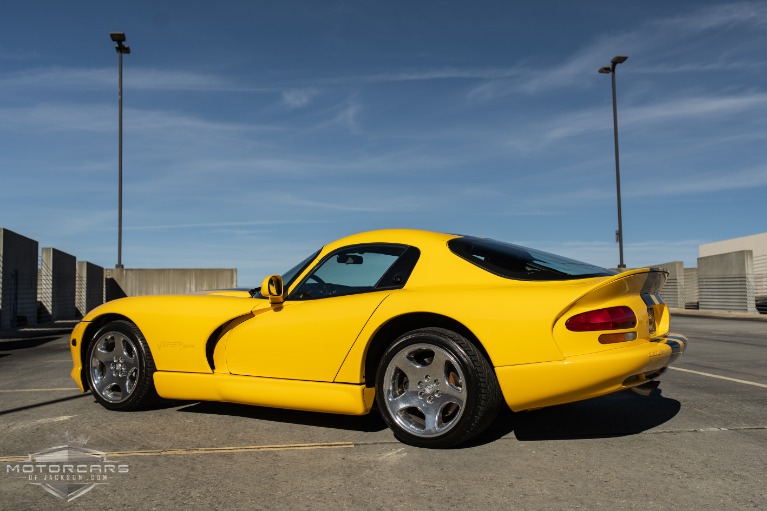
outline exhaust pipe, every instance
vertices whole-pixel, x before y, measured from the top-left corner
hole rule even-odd
[[[648,397],[659,387],[660,383],[659,381],[651,380],[639,385],[635,386],[630,389],[636,393],[643,396]]]

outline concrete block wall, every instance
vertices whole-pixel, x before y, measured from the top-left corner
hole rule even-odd
[[[755,287],[755,294],[758,299],[767,299],[767,254],[759,255],[754,254],[754,265]]]
[[[757,309],[763,314],[767,313],[767,232],[736,238],[700,245],[699,250],[699,256],[701,257],[724,254],[739,251],[751,250],[753,254],[754,292]]]
[[[52,320],[76,319],[76,281],[77,269],[75,256],[66,253],[57,249],[49,247],[43,247],[41,253],[38,289],[38,299]]]
[[[37,266],[38,254],[38,242],[4,228],[0,228],[0,329],[13,328],[19,326],[37,324],[37,286],[38,270]]]
[[[165,294],[187,294],[202,291],[218,289],[228,289],[237,287],[237,269],[107,269],[106,274],[107,284],[106,301],[124,296],[152,295]]]
[[[674,262],[664,263],[656,266],[666,269],[669,273],[667,280],[660,292],[662,298],[669,308],[685,309],[685,288],[686,282],[683,262],[679,261]]]
[[[722,254],[698,257],[699,309],[704,310],[712,310],[757,313],[754,291],[755,287],[753,265],[753,253],[750,249]]]
[[[699,306],[698,268],[684,268],[685,282],[685,308],[690,309],[697,309]]]
[[[76,310],[80,318],[88,312],[104,302],[104,278],[105,272],[103,268],[87,261],[77,261],[77,268],[76,297]]]

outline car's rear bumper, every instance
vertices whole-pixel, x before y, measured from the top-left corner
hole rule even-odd
[[[544,407],[592,398],[640,385],[658,376],[686,350],[687,340],[682,334],[668,334],[647,343],[590,354],[571,357],[558,361],[500,367],[494,368],[505,400],[510,408],[515,411]]]

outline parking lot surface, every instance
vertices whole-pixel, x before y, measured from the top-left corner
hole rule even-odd
[[[604,509],[766,509],[767,503],[767,322],[680,316],[672,318],[672,330],[689,336],[688,352],[661,379],[660,391],[649,398],[626,392],[572,404],[521,413],[502,412],[488,433],[463,448],[439,451],[414,448],[398,442],[377,415],[351,417],[287,411],[219,403],[166,403],[145,412],[108,412],[76,388],[69,376],[68,336],[53,335],[0,342],[0,509],[263,509]],[[18,469],[32,453],[67,444],[104,452],[108,461],[122,468],[67,504]]]

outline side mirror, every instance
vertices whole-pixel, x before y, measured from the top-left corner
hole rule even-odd
[[[280,304],[284,302],[283,290],[283,281],[281,275],[272,275],[265,278],[261,287],[261,294],[269,298],[270,304]]]

